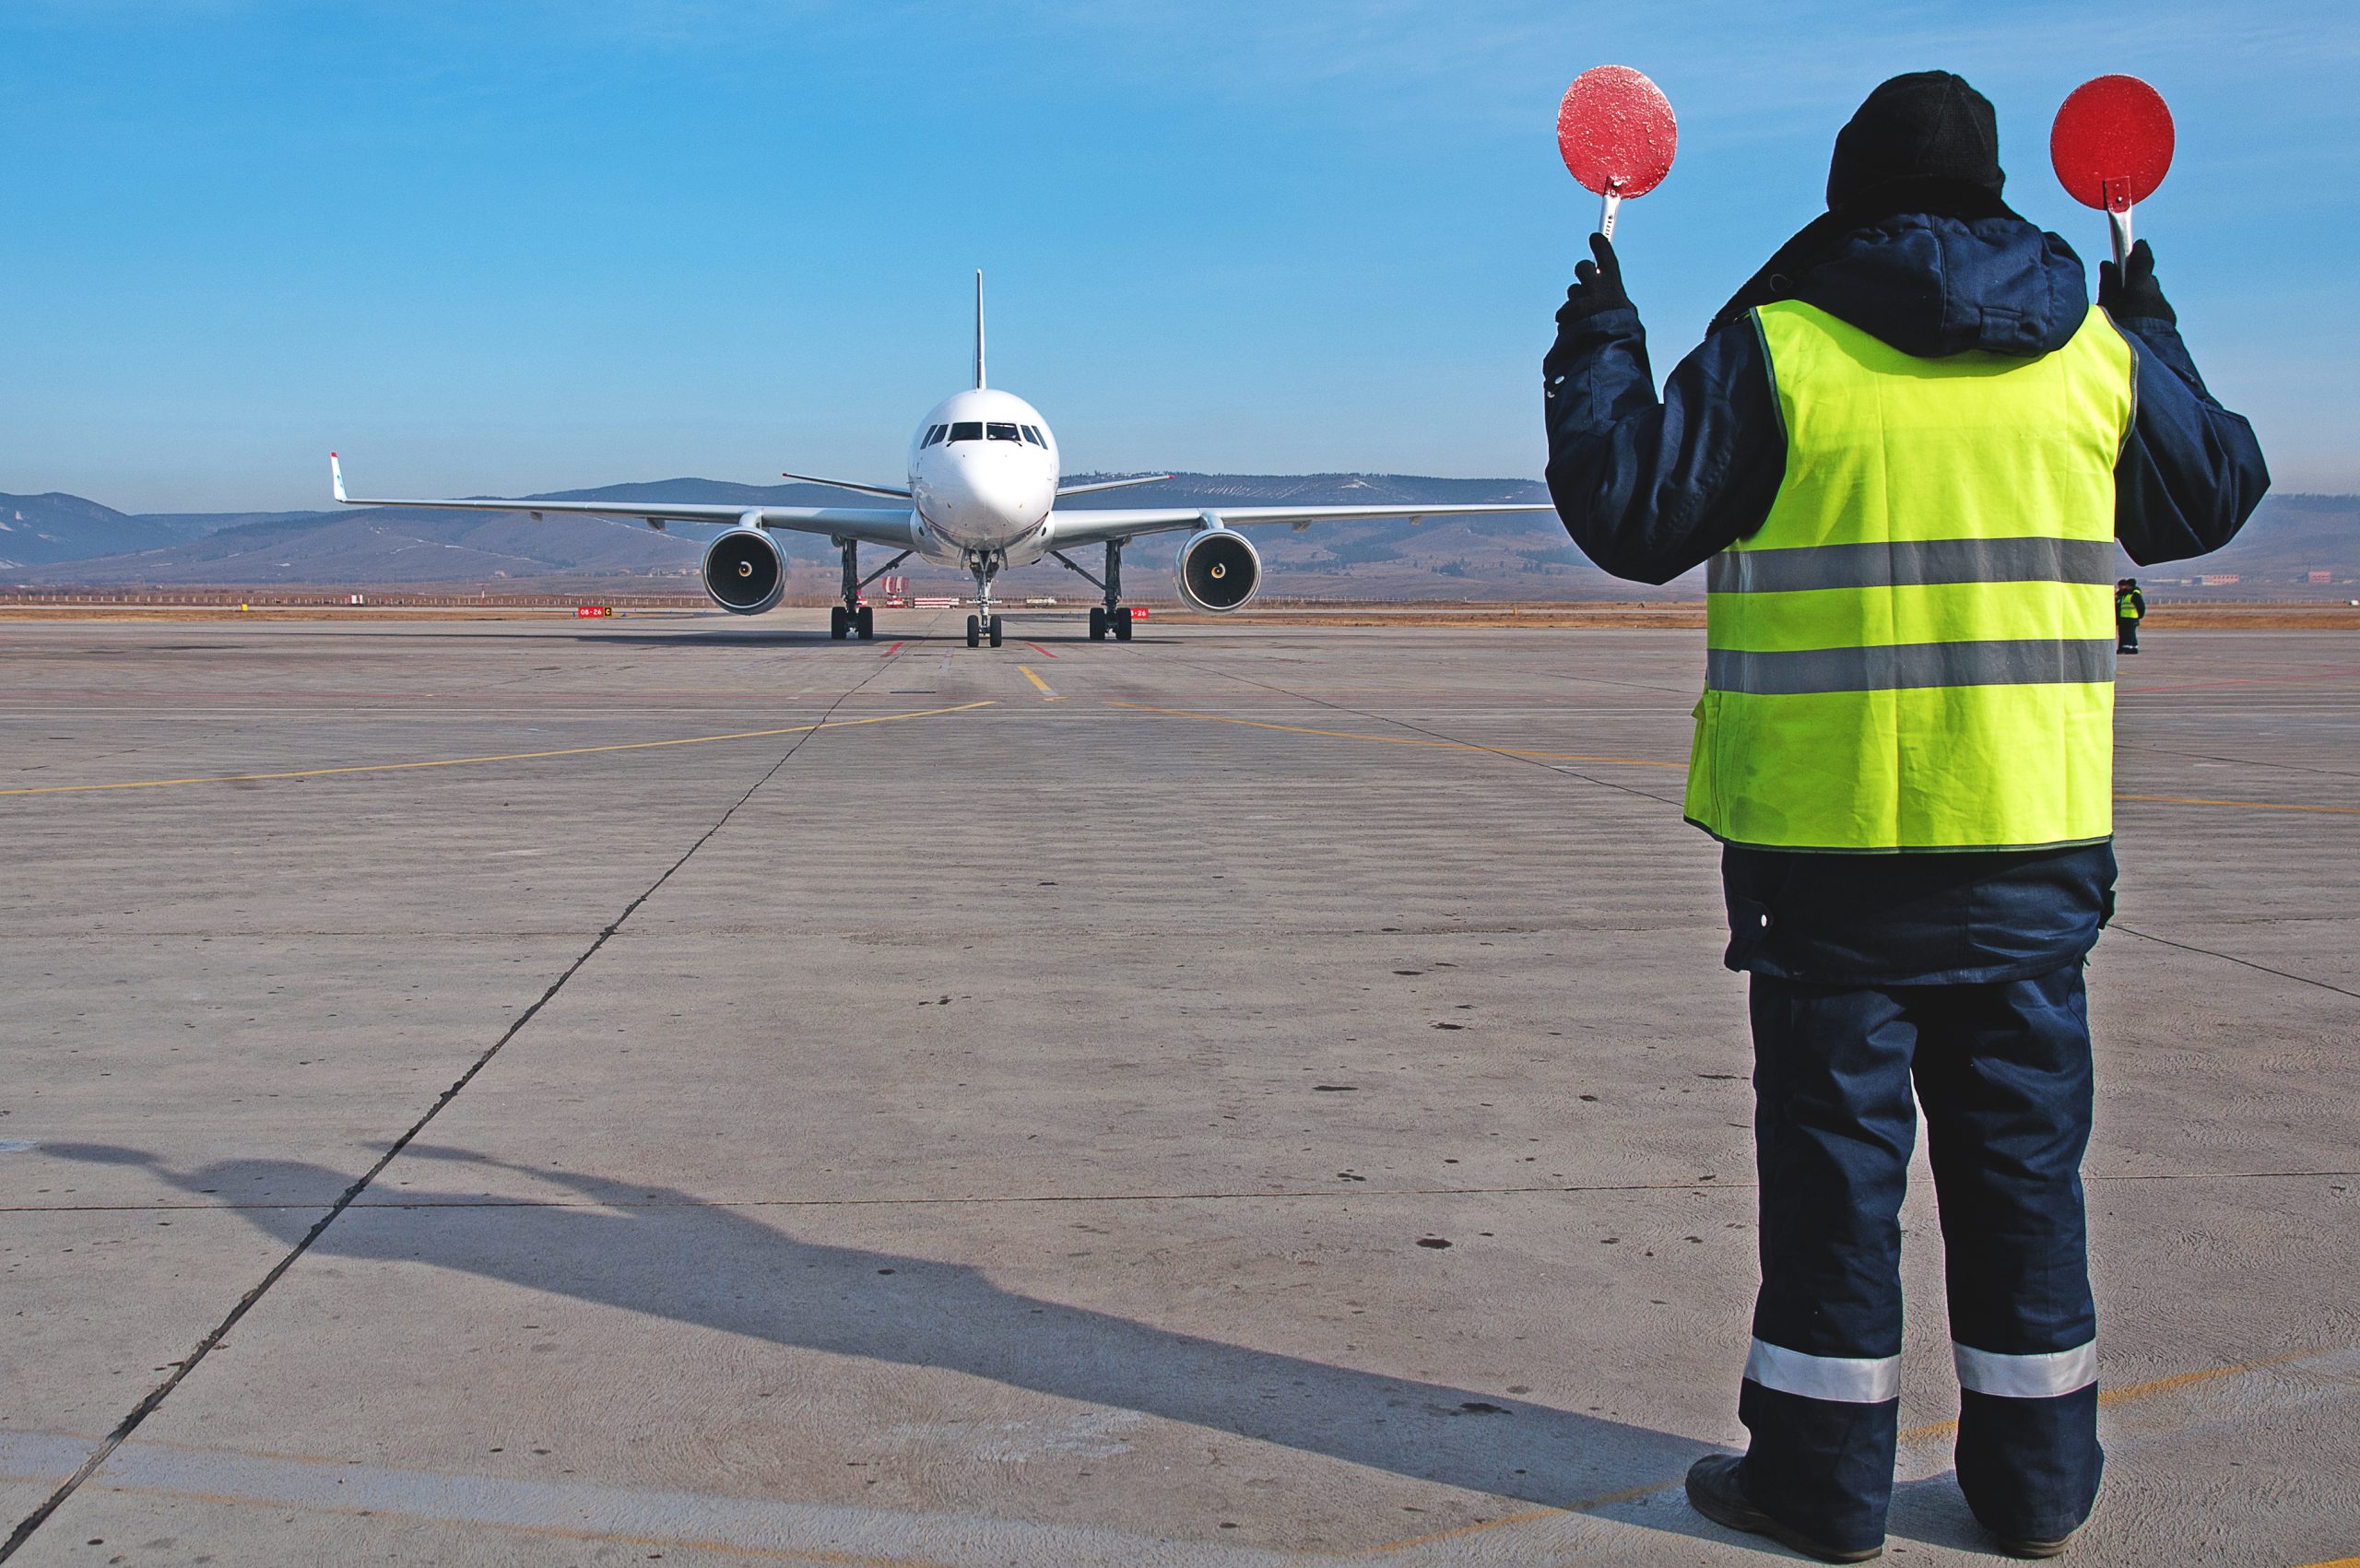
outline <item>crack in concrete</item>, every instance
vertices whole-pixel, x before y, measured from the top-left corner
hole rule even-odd
[[[2108,929],[2181,950],[2214,958],[2359,1000],[2360,993],[2323,981],[2281,970],[2246,959],[2143,932],[2115,922],[2109,925]]]
[[[544,991],[330,1207],[293,1246],[175,1366],[173,1371],[138,1403],[63,1483],[0,1543],[0,1563],[7,1562],[170,1396],[362,1193],[601,949],[629,918],[680,870],[826,725],[826,721],[866,685],[893,666],[888,659],[873,666],[832,701],[818,724],[798,729],[787,749],[667,869],[620,911]]]

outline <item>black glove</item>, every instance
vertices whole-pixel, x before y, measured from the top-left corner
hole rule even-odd
[[[1589,243],[1595,260],[1586,260],[1576,265],[1575,284],[1568,289],[1567,300],[1556,315],[1561,333],[1575,328],[1597,314],[1612,310],[1632,308],[1611,243],[1601,234],[1591,234]]]
[[[1566,302],[1555,315],[1559,329],[1556,340],[1543,360],[1544,382],[1553,398],[1557,387],[1581,356],[1576,345],[1581,327],[1592,317],[1609,311],[1632,309],[1611,242],[1602,235],[1593,233],[1589,242],[1595,259],[1576,264],[1575,284],[1569,289]]]
[[[2155,280],[2154,256],[2149,243],[2142,240],[2135,242],[2123,267],[2110,261],[2100,263],[2097,303],[2116,321],[2148,319],[2176,325],[2176,315]]]

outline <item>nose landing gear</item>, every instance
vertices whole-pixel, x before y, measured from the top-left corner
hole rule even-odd
[[[996,560],[986,558],[974,560],[969,564],[976,584],[976,603],[979,613],[967,617],[966,640],[968,647],[978,647],[987,637],[990,646],[1000,647],[1003,642],[1003,619],[993,609],[992,583],[1000,563]]]

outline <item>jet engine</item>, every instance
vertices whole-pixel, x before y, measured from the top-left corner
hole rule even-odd
[[[766,531],[757,526],[737,526],[718,536],[705,550],[702,575],[708,594],[721,607],[738,615],[761,614],[775,607],[784,595],[786,575],[782,553]]]
[[[1193,534],[1183,545],[1175,566],[1181,597],[1193,607],[1212,612],[1226,612],[1240,608],[1255,595],[1261,583],[1262,568],[1257,550],[1243,534],[1225,528],[1210,528]]]

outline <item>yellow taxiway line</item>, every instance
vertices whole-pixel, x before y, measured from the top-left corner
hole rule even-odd
[[[0,789],[0,796],[27,796],[80,792],[141,789],[239,782],[255,782],[366,772],[447,767],[700,745],[790,735],[961,713],[996,704],[985,700],[950,707],[751,731],[643,742],[612,744],[537,751],[229,775],[201,776],[159,780]]]
[[[1060,700],[1058,693],[1030,667],[1019,665],[1017,668],[1044,696],[1046,700],[1053,701]]]

